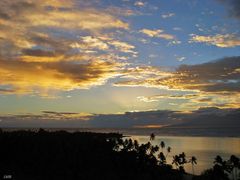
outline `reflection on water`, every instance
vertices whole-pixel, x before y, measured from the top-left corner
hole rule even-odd
[[[167,136],[156,136],[156,137],[152,144],[159,145],[161,141],[165,141],[166,147],[169,146],[172,148],[172,152],[168,156],[167,161],[170,165],[172,162],[172,156],[184,152],[186,153],[187,158],[191,158],[191,156],[197,157],[197,164],[194,169],[196,174],[200,174],[204,170],[209,168],[213,166],[213,161],[217,154],[223,157],[223,159],[228,159],[232,154],[240,156],[240,138],[218,137],[189,137]],[[139,136],[135,135],[129,137],[135,140],[138,140],[140,144],[145,143],[149,141],[149,136]],[[187,172],[192,172],[192,168],[191,164],[187,164],[185,168]]]

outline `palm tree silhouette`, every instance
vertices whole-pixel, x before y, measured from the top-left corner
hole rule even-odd
[[[214,160],[214,164],[216,164],[222,166],[223,164],[223,160],[221,156],[217,155]]]
[[[134,147],[134,145],[132,139],[129,139],[128,142],[127,147],[128,151],[131,151]]]
[[[153,155],[159,150],[159,146],[155,145],[157,146],[153,146],[152,144],[151,149],[151,154]]]
[[[166,159],[168,155],[171,151],[171,147],[169,146],[168,145],[167,150]]]
[[[155,139],[155,135],[156,134],[152,133],[150,135],[150,141],[154,141]]]
[[[232,171],[232,174],[233,180],[237,180],[238,176],[237,178],[238,174],[238,169],[240,166],[240,159],[234,155],[231,155],[230,160],[229,158],[229,162],[231,167],[230,167]]]
[[[133,142],[135,150],[138,150],[139,148],[139,144],[137,140],[134,140],[134,144]]]
[[[192,167],[192,171],[193,175],[195,175],[194,170],[194,165],[198,164],[197,163],[197,158],[194,156],[193,155],[189,161],[191,163]]]
[[[151,154],[151,146],[152,146],[150,142],[149,142],[145,144],[145,152],[148,152],[146,153]]]
[[[179,170],[180,172],[184,173],[185,172],[184,168],[184,164],[186,164],[187,163],[186,156],[184,152],[181,153],[181,154],[173,156],[173,160],[172,164],[176,164],[175,165]]]
[[[160,152],[158,156],[159,158],[159,164],[162,165],[166,164],[166,158],[164,154],[162,153],[164,152]]]
[[[178,155],[174,155],[173,158],[172,165],[173,163],[176,167],[177,169],[179,166],[179,156]]]
[[[163,152],[164,147],[165,149],[165,144],[163,140],[162,142],[161,140],[160,145],[162,152]]]

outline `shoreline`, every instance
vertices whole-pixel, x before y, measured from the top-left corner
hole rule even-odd
[[[157,129],[149,128],[60,128],[56,127],[52,128],[51,127],[47,127],[45,128],[41,128],[44,129],[50,131],[61,131],[61,130],[69,132],[85,132],[106,133],[118,133],[123,135],[124,136],[149,136],[150,133],[154,133],[156,136],[169,137],[200,137],[221,138],[240,138],[240,134],[234,131],[234,135],[232,134],[221,133],[217,132],[207,133],[197,132],[193,130],[197,130],[195,129],[191,129],[191,130],[195,132],[185,132],[187,133],[181,132],[173,132],[175,133],[167,132],[161,132],[162,130],[166,131],[169,129],[161,128]],[[0,127],[0,129],[4,130],[5,131],[28,130],[34,131],[38,131],[41,127],[40,128],[34,127]],[[176,128],[176,130],[183,130],[190,129],[188,128]],[[175,130],[174,128],[171,128],[171,130]],[[202,129],[203,130],[202,128],[198,128],[198,129]],[[238,127],[235,128],[238,129]],[[211,129],[210,127],[209,130]]]

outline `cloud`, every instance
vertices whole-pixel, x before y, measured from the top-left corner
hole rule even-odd
[[[187,57],[181,56],[179,56],[175,55],[176,59],[180,62],[184,61],[186,58]]]
[[[6,89],[4,88],[0,88],[0,94],[10,94],[15,93],[15,91],[11,89],[7,88]]]
[[[111,7],[108,7],[104,10],[107,10],[105,11],[111,14],[114,14],[116,16],[131,16],[139,14],[139,13],[131,9],[131,7],[127,8],[128,7],[122,8],[117,7],[113,6],[109,6]]]
[[[167,40],[172,40],[176,38],[172,35],[170,34],[162,33],[165,31],[161,29],[153,30],[147,29],[143,29],[141,30],[140,31],[140,32],[150,37],[154,37],[161,38]]]
[[[175,16],[175,13],[167,13],[169,14],[164,14],[160,16],[165,19],[168,18]]]
[[[135,48],[136,47],[126,42],[121,41],[108,37],[102,37],[84,36],[83,38],[82,36],[80,42],[76,42],[71,44],[70,46],[75,49],[78,49],[83,52],[88,52],[91,50],[95,50],[95,52],[101,51],[105,51],[108,53],[113,53],[117,51],[118,52],[136,55],[137,54],[139,54],[134,50]]]
[[[145,66],[138,66],[134,67],[131,67],[125,68],[122,72],[121,78],[132,78],[138,80],[143,80],[147,78],[157,77],[162,78],[166,77],[171,76],[171,73],[166,70],[168,69],[163,67]]]
[[[121,65],[114,62],[91,62],[85,63],[59,62],[47,62],[43,63],[35,62],[26,62],[14,60],[6,61],[8,60],[0,60],[0,70],[1,74],[0,79],[0,86],[6,85],[10,86],[14,94],[23,94],[32,93],[42,95],[47,95],[49,91],[54,90],[62,91],[63,90],[67,91],[74,89],[84,89],[92,87],[92,86],[101,85],[105,83],[107,79],[114,77],[118,74],[118,70]]]
[[[157,68],[149,68],[149,73],[147,73],[148,69],[145,69],[145,72],[136,79],[132,79],[128,77],[128,79],[116,82],[115,86],[142,87],[149,87],[163,89],[179,91],[179,92],[190,91],[195,94],[195,93],[199,93],[199,97],[215,96],[216,104],[220,102],[227,105],[227,101],[231,102],[236,105],[236,103],[240,104],[237,100],[239,100],[238,98],[240,90],[240,57],[229,57],[206,63],[194,65],[182,65],[177,68],[173,71],[167,71],[163,69],[161,70]],[[151,75],[152,69],[158,70],[158,73],[152,74]],[[155,100],[158,98],[150,98],[150,100]],[[171,97],[167,97],[177,99],[178,97]],[[164,75],[164,71],[166,76],[161,76],[161,74]],[[189,96],[188,99],[192,99]]]
[[[63,112],[47,111],[42,111],[42,116],[44,116],[50,119],[55,120],[60,120],[67,121],[76,120],[80,121],[89,120],[93,114],[87,113],[85,113],[81,112],[83,113],[67,112]]]
[[[151,102],[155,102],[159,100],[153,98],[142,96],[140,96],[136,98],[139,99],[137,100],[144,102],[148,102],[146,103]]]
[[[82,10],[84,11],[68,12],[52,12],[48,14],[48,19],[47,16],[42,14],[40,16],[39,14],[30,16],[27,18],[31,23],[34,26],[53,27],[57,28],[72,29],[76,29],[80,28],[80,29],[92,31],[111,28],[119,28],[128,29],[128,24],[118,19],[111,15],[107,14],[106,13],[93,10]]]
[[[141,30],[140,31],[140,32],[145,34],[150,37],[155,37],[164,31],[160,29],[157,30],[143,29]]]
[[[193,99],[197,99],[195,98],[199,96],[196,94],[173,94],[175,95],[171,94],[157,94],[159,95],[147,96],[149,97],[143,96],[136,97],[141,101],[146,102],[152,102],[159,101],[161,99],[168,99],[177,100],[181,100],[188,99],[186,100]]]
[[[146,79],[138,81],[128,81],[117,84],[120,85],[124,85],[126,82],[126,85],[132,84],[141,85],[146,85],[156,87],[159,85],[160,87],[164,86],[170,89],[191,90],[203,91],[208,92],[240,92],[240,73],[238,69],[240,68],[240,57],[228,57],[230,58],[225,58],[215,61],[202,64],[192,65],[182,65],[177,68],[174,72],[167,72],[168,76],[166,77],[159,77],[155,76],[147,77]]]
[[[185,93],[181,92],[176,93],[175,91],[169,92],[169,94],[160,94],[149,96],[141,96],[137,97],[138,100],[145,103],[151,103],[161,101],[168,101],[170,105],[174,105],[176,106],[183,111],[190,110],[194,110],[199,108],[208,107],[231,108],[239,108],[240,106],[239,100],[240,101],[239,93],[220,93],[210,92],[206,93],[202,92],[183,92]]]
[[[168,127],[171,129],[166,129],[166,133],[172,132],[172,130],[176,130],[173,128],[184,127],[184,134],[185,132],[186,128],[192,127],[205,128],[230,128],[232,133],[234,131],[232,128],[237,128],[235,132],[239,132],[239,121],[240,109],[221,109],[213,107],[207,107],[205,108],[201,108],[194,111],[184,112],[173,111],[163,110],[145,111],[135,112],[127,112],[123,114],[95,114],[81,113],[63,112],[45,111],[41,114],[37,115],[30,114],[14,115],[5,115],[0,116],[1,122],[0,120],[1,127],[12,127],[16,128],[23,127],[30,127],[34,128],[38,127],[59,128],[127,128],[140,128],[142,127],[147,128],[151,128]],[[164,129],[158,129],[164,132]],[[196,133],[196,129],[194,129],[194,133]]]
[[[109,44],[114,46],[116,49],[122,51],[120,52],[130,53],[137,54],[137,53],[135,50],[134,52],[135,46],[128,44],[128,43],[116,40],[113,41],[109,41]]]
[[[173,35],[165,33],[164,34],[164,30],[160,29],[153,29],[155,30],[147,29],[141,29],[139,32],[144,34],[148,36],[149,37],[154,38],[158,38],[163,39],[169,41],[168,45],[174,45],[179,44],[182,42],[178,40],[177,39],[174,35]]]
[[[240,82],[240,74],[237,70],[240,66],[240,57],[228,57],[230,58],[225,58],[215,61],[197,65],[184,65],[179,67],[175,75],[177,79],[179,84],[183,84],[183,88],[190,89],[197,89],[202,91],[211,92],[222,92],[226,91],[239,92],[240,90],[238,86]]]
[[[77,42],[73,43],[70,45],[72,48],[76,48],[81,50],[82,49],[91,49],[104,50],[108,50],[109,48],[108,44],[103,41],[100,39],[96,37],[89,36],[85,36],[80,38],[80,42],[79,43]]]
[[[145,3],[141,1],[137,1],[133,4],[136,6],[142,7],[145,6]]]
[[[240,19],[240,4],[239,0],[219,0],[217,1],[222,2],[227,6],[229,13],[230,16],[235,18]]]
[[[178,27],[174,27],[173,30],[176,31],[182,31],[182,28]]]
[[[198,99],[198,102],[211,102],[212,100],[213,99],[209,97],[207,98]]]
[[[125,64],[119,61],[130,59],[128,58],[136,55],[135,46],[123,41],[117,39],[119,30],[124,31],[129,29],[129,24],[120,19],[126,9],[114,8],[120,12],[116,15],[113,11],[114,7],[104,9],[91,2],[71,0],[64,0],[60,1],[54,0],[36,0],[32,1],[26,0],[19,0],[11,1],[3,0],[0,4],[0,71],[1,75],[0,80],[0,87],[9,87],[1,89],[0,93],[9,94],[32,94],[47,95],[48,92],[55,91],[65,91],[73,89],[86,88],[103,84],[110,78],[117,76]]]
[[[53,112],[47,111],[40,114],[38,115],[30,114],[12,115],[0,116],[0,122],[3,128],[4,127],[46,127],[50,128],[50,127],[54,128],[59,127],[66,127],[64,128],[71,127],[87,127],[87,122],[90,118],[92,116],[91,114],[79,113],[69,113]]]
[[[43,57],[51,57],[55,56],[54,52],[45,50],[37,49],[24,49],[23,48],[22,53],[28,56],[32,56]]]
[[[147,57],[152,58],[157,58],[159,56],[156,54],[151,54]]]
[[[9,21],[13,21],[18,24],[22,26],[28,25],[31,27],[36,26],[65,28],[68,29],[78,28],[84,29],[91,30],[95,31],[97,29],[120,28],[128,29],[128,25],[116,17],[108,13],[103,10],[99,10],[91,7],[84,7],[81,9],[82,6],[79,6],[76,4],[82,1],[73,1],[75,0],[68,1],[62,0],[64,1],[46,0],[42,1],[40,0],[32,1],[22,0],[10,1],[2,0],[0,6],[1,4],[1,12],[5,15],[1,15],[3,24],[9,24]],[[24,22],[23,24],[20,22]]]
[[[28,114],[18,115],[14,115],[0,116],[1,122],[1,127],[39,127],[41,124],[41,127],[85,127],[89,128],[104,127],[133,127],[147,125],[151,124],[155,124],[166,125],[177,121],[171,117],[174,113],[173,111],[155,111],[133,112],[127,112],[123,114],[92,114],[65,112],[43,111],[43,113],[39,115]]]
[[[210,45],[214,45],[218,47],[225,48],[233,47],[238,46],[240,46],[240,38],[233,34],[227,34],[221,35],[223,34],[218,34],[214,36],[210,36],[192,35],[190,42],[194,42],[205,43]]]

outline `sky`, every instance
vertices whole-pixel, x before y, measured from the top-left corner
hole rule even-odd
[[[103,114],[118,114],[129,112],[164,110],[185,112],[198,110],[200,108],[210,108],[231,109],[240,108],[240,1],[235,0],[131,0],[6,0],[0,0],[0,115],[5,117],[9,116],[30,114],[34,116],[48,112],[56,112],[75,113],[84,118],[90,115]]]

